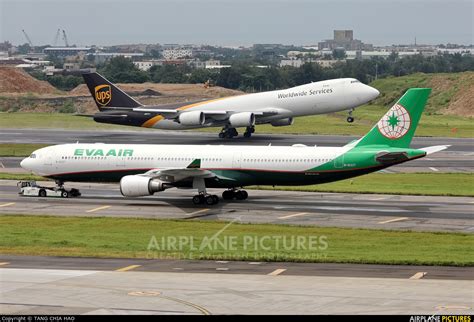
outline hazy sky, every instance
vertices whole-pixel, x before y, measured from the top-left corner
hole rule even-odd
[[[355,38],[368,43],[383,45],[413,43],[416,36],[418,43],[436,44],[441,43],[473,44],[474,0],[344,0],[278,0],[274,1],[262,0],[177,0],[173,1],[151,0],[126,1],[98,0],[54,0],[50,1],[32,0],[0,0],[0,41],[8,40],[15,44],[21,44],[26,42],[21,30],[25,29],[35,45],[52,43],[58,28],[65,29],[71,44],[84,45],[105,45],[129,43],[183,43],[229,45],[249,45],[255,43],[277,43],[303,45],[317,44],[320,40],[332,38],[333,29],[353,29]]]

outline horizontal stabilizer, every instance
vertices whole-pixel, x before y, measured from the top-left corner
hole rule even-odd
[[[429,155],[446,149],[451,146],[449,145],[440,145],[436,146],[432,146],[418,149],[424,151]]]

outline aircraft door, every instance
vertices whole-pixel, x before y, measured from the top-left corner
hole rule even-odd
[[[235,169],[240,169],[241,167],[241,159],[242,153],[240,152],[236,152],[233,154],[233,158],[232,167]]]
[[[339,156],[334,159],[334,167],[336,168],[340,168],[344,167],[344,154],[343,154]]]

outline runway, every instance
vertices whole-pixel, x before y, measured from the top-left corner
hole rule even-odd
[[[405,266],[326,264],[313,264],[189,261],[166,261],[158,260],[69,258],[14,256],[1,256],[0,276],[2,283],[0,294],[0,314],[171,314],[175,315],[186,314],[208,315],[215,314],[380,314],[472,314],[472,268]]]
[[[60,216],[99,216],[182,219],[189,220],[234,220],[242,222],[308,225],[386,229],[406,229],[420,231],[444,231],[474,233],[474,198],[464,197],[418,196],[335,193],[323,193],[249,190],[249,200],[229,202],[221,201],[218,205],[209,207],[193,205],[191,201],[193,190],[183,190],[171,189],[151,197],[137,198],[122,198],[117,184],[73,184],[82,191],[82,197],[69,199],[28,197],[19,196],[15,181],[0,180],[0,214],[24,214],[41,215],[48,214]],[[209,189],[210,193],[220,194],[220,190]]]
[[[0,133],[0,143],[37,143],[50,144],[73,143],[77,142],[86,143],[100,142],[104,143],[163,144],[206,144],[217,145],[221,144],[230,145],[281,145],[304,144],[310,146],[342,146],[358,138],[351,136],[296,135],[273,135],[257,134],[249,139],[241,137],[232,139],[218,139],[215,133],[163,131],[90,131],[68,130],[34,129],[2,129]],[[432,138],[415,138],[412,146],[417,148],[435,145],[452,145],[447,150],[416,160],[392,167],[383,171],[390,172],[474,172],[474,139]],[[19,163],[22,158],[0,158],[0,171],[19,172],[10,168],[19,168]]]
[[[206,144],[217,145],[221,144],[232,145],[281,145],[304,144],[310,146],[342,146],[360,137],[354,136],[322,135],[261,134],[257,133],[250,138],[239,137],[231,139],[218,139],[217,132],[213,133],[185,131],[145,130],[138,131],[126,130],[106,130],[102,131],[94,130],[73,130],[51,129],[0,129],[0,143],[38,143],[51,144],[74,143],[94,143],[98,142],[109,143],[152,144]],[[448,138],[426,137],[414,137],[412,147],[417,148],[435,145],[451,145],[450,151],[474,152],[474,138]]]

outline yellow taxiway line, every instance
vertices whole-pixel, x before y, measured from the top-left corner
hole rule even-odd
[[[117,272],[123,272],[132,270],[141,266],[142,265],[132,265],[125,267],[115,270]]]
[[[107,205],[105,206],[103,206],[92,209],[86,211],[86,213],[90,213],[95,212],[101,210],[110,208],[112,206]]]
[[[303,213],[298,213],[290,215],[279,217],[277,218],[280,219],[285,219],[301,216],[307,215],[309,213],[305,212],[301,212]]]
[[[380,222],[377,224],[383,224],[395,222],[401,221],[409,219],[408,217],[398,217],[400,218],[396,218]]]

